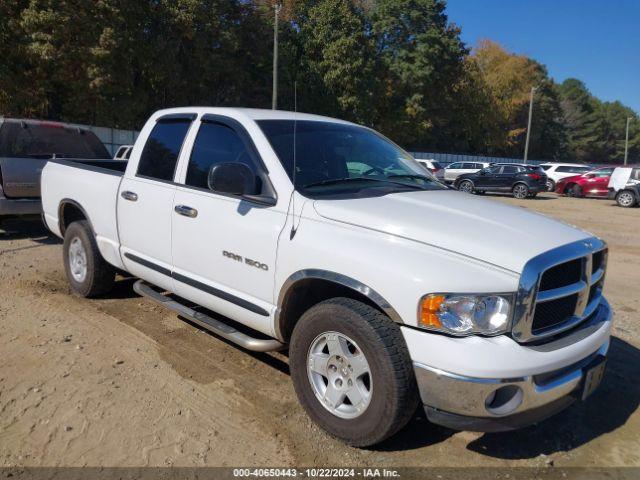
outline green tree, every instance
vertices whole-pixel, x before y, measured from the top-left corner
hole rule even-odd
[[[579,161],[592,162],[598,157],[601,162],[605,147],[605,142],[601,135],[605,128],[604,117],[601,110],[601,103],[590,94],[583,82],[572,78],[564,81],[558,88],[561,100],[561,106],[563,111],[564,121],[567,131],[567,150],[568,156]]]
[[[451,111],[455,104],[453,87],[463,71],[463,60],[468,52],[460,38],[460,29],[449,23],[445,11],[445,2],[441,0],[379,0],[373,4],[370,15],[371,23],[370,30],[375,42],[376,55],[375,74],[378,85],[377,91],[375,125],[409,148],[429,148],[444,149],[450,146],[449,138],[441,133],[448,130],[451,125]]]
[[[300,79],[299,99],[301,108],[315,112],[340,116],[361,123],[371,124],[373,120],[372,115],[375,108],[372,101],[375,78],[372,43],[366,32],[364,12],[354,4],[343,0],[321,0],[301,13],[305,16],[299,32],[299,45],[302,53],[300,57],[296,77]]]
[[[544,66],[525,56],[517,55],[509,52],[495,42],[483,40],[475,50],[473,55],[477,62],[484,79],[495,100],[506,136],[506,147],[501,153],[512,156],[519,156],[523,155],[526,132],[531,87],[536,87],[529,155],[530,158],[560,158],[564,152],[566,138],[559,95]]]

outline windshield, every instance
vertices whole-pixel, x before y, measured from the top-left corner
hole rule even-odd
[[[446,188],[412,158],[409,154],[393,143],[375,132],[366,128],[353,125],[318,121],[264,120],[257,122],[271,144],[290,178],[294,183],[297,190],[310,197],[334,195],[358,196],[370,194],[374,195],[413,190],[441,190]],[[295,150],[296,164],[294,180],[294,124],[295,122]]]

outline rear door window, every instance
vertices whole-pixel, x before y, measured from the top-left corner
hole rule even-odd
[[[585,173],[591,169],[589,167],[571,166],[560,166],[557,168],[557,172],[562,173]]]
[[[137,173],[138,176],[165,181],[173,181],[177,162],[181,148],[192,121],[189,117],[164,121],[160,119],[153,129],[145,145],[141,155]]]

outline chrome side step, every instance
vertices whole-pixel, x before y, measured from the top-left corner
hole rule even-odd
[[[276,351],[284,348],[284,344],[274,339],[260,339],[251,337],[220,321],[200,312],[194,310],[158,292],[142,280],[138,280],[133,287],[134,291],[140,295],[148,298],[158,303],[217,335],[230,341],[248,350],[260,352]]]

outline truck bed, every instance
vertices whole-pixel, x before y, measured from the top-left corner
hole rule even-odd
[[[62,162],[66,164],[77,164],[115,171],[123,173],[126,168],[127,161],[108,159],[78,159],[74,158],[62,159],[46,159],[11,157],[0,157],[0,178],[2,182],[2,188],[4,196],[11,199],[30,198],[36,198],[40,196],[40,185],[39,178],[40,172],[48,162]]]
[[[62,237],[59,218],[61,214],[60,205],[66,203],[80,206],[96,234],[96,240],[103,257],[115,265],[120,265],[119,240],[117,229],[117,197],[126,161],[103,160],[73,160],[57,159],[47,162],[41,176],[42,203],[44,219],[48,228],[55,234]]]

